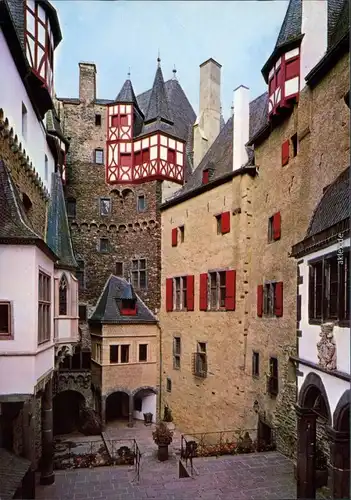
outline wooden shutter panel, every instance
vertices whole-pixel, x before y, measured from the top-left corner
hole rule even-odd
[[[203,184],[207,184],[209,181],[209,172],[208,170],[204,170],[202,174],[202,182]]]
[[[275,293],[275,298],[274,309],[275,315],[279,317],[283,316],[283,282],[278,282],[277,284],[276,282]]]
[[[274,214],[273,217],[273,225],[272,223],[273,229],[273,239],[275,240],[279,240],[281,236],[281,216],[279,211],[278,213]]]
[[[257,290],[257,316],[262,317],[263,313],[263,285],[258,285]]]
[[[172,247],[176,247],[177,245],[177,240],[178,228],[173,228],[172,231]]]
[[[284,166],[288,164],[289,160],[289,140],[286,140],[282,145],[282,166]]]
[[[190,311],[194,311],[194,275],[190,275],[188,276],[187,277],[187,291],[186,289],[187,297],[187,310]]]
[[[208,292],[208,277],[207,273],[203,273],[205,274],[200,274],[200,294],[199,307],[201,311],[205,311],[207,310]]]
[[[169,312],[173,311],[173,279],[171,278],[167,278],[166,281],[166,311]]]
[[[225,306],[226,310],[233,311],[235,310],[236,294],[236,271],[234,270],[230,270],[226,271],[226,289]]]
[[[221,214],[221,230],[222,234],[225,234],[230,232],[230,213],[229,211]]]

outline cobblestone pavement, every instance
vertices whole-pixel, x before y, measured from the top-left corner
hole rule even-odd
[[[126,439],[135,438],[142,454],[140,469],[140,480],[137,482],[134,467],[101,467],[93,469],[82,469],[62,471],[56,471],[55,485],[47,486],[37,486],[36,498],[50,500],[142,500],[146,499],[169,500],[229,500],[296,499],[296,489],[292,462],[275,452],[212,458],[194,458],[194,478],[179,479],[178,463],[180,456],[180,433],[175,430],[172,444],[169,448],[169,460],[161,463],[157,459],[157,449],[151,436],[154,426],[145,427],[142,422],[136,422],[134,428],[128,429],[125,423],[117,422],[107,426],[106,434],[109,439]]]

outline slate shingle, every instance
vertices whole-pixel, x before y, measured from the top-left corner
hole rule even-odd
[[[173,121],[169,108],[168,99],[165,87],[165,83],[160,65],[158,65],[155,76],[148,104],[147,111],[145,115],[145,123],[158,120],[163,120],[167,122],[172,125]]]
[[[122,278],[111,275],[106,283],[103,291],[98,301],[95,309],[89,321],[90,323],[105,324],[134,324],[157,323],[157,319],[140,298],[134,291],[133,288],[129,282]],[[118,305],[118,300],[123,298],[127,299],[136,297],[137,311],[137,316],[121,316]]]
[[[58,172],[52,174],[52,180],[51,197],[48,210],[47,235],[47,244],[59,258],[58,264],[60,267],[71,268],[77,268],[77,263],[74,254],[67,215],[63,188],[60,174]]]
[[[315,210],[305,237],[307,238],[323,231],[346,219],[349,219],[351,215],[351,204],[350,173],[350,166],[345,171],[341,173],[337,179],[327,188]]]

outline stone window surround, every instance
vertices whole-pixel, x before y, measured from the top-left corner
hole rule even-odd
[[[252,352],[252,377],[257,379],[258,378],[260,377],[260,353],[259,351],[254,349]]]
[[[148,259],[144,257],[134,256],[130,261],[130,272],[132,280],[132,284],[135,289],[142,290],[147,290],[148,288],[148,280],[147,276],[148,264]],[[140,272],[144,272],[143,271],[145,272],[145,287],[140,288]],[[138,282],[136,287],[135,282],[133,278],[133,274],[137,273],[137,280]],[[138,261],[138,268],[136,269],[133,268],[133,263],[134,261]],[[140,261],[145,261],[145,268],[140,268]]]
[[[267,386],[267,393],[270,395],[274,397],[278,395],[279,389],[279,365],[278,356],[274,354],[270,354],[269,357],[269,367],[267,379],[268,383]],[[272,391],[271,388],[271,381],[274,381],[273,385],[276,390],[277,391]],[[276,367],[276,375],[274,374],[273,365]]]
[[[14,338],[14,316],[13,301],[10,301],[1,299],[0,301],[0,305],[6,305],[7,307],[8,319],[8,330],[10,330],[6,333],[4,332],[0,332],[0,340],[13,340]]]
[[[44,270],[39,266],[37,275],[38,277],[38,345],[41,345],[51,340],[51,318],[52,292],[51,288],[52,284],[52,277]],[[48,284],[48,292],[46,297],[44,293],[41,297],[40,295],[40,279],[41,275]],[[48,326],[48,331],[43,330],[43,332],[40,331],[40,320],[39,322],[40,314],[40,309],[45,310],[44,318],[42,322],[47,322]]]
[[[85,289],[86,287],[86,283],[85,266],[85,261],[81,259],[77,259],[77,264],[82,262],[83,266],[79,266],[78,264],[78,271],[77,270],[76,273],[77,275],[77,271],[82,273],[82,284],[81,289]],[[76,277],[78,281],[78,286],[80,286],[79,279],[77,276]]]
[[[107,216],[111,215],[112,209],[112,199],[109,197],[100,197],[99,200],[99,215],[103,217],[107,217]],[[108,209],[107,213],[103,213],[102,206],[103,206],[102,203],[104,201],[108,202]]]
[[[208,311],[225,311],[226,282],[226,271],[229,269],[214,269],[208,271]],[[216,274],[216,304],[212,306],[211,293],[211,275]],[[221,300],[221,289],[224,289],[224,303],[222,307],[220,304]],[[220,276],[224,274],[224,284],[220,285]]]
[[[93,163],[100,165],[104,165],[104,149],[102,148],[95,148],[94,150]],[[103,161],[97,161],[100,155],[101,155],[101,160]]]
[[[173,300],[174,308],[173,310],[178,312],[181,311],[187,311],[187,276],[181,275],[183,276],[177,276],[173,277]],[[177,301],[177,283],[179,283],[179,307],[176,306],[178,306]]]
[[[131,363],[131,359],[130,361],[131,355],[131,344],[129,343],[119,343],[115,344],[109,344],[109,365],[126,365]],[[111,348],[112,346],[117,347],[117,361],[115,362],[111,362],[110,359]],[[126,356],[128,359],[128,361],[124,361],[124,362],[121,361],[122,357],[122,347],[127,347],[126,352]]]
[[[274,280],[270,280],[272,281],[264,281],[263,286],[263,312],[262,316],[268,318],[275,318],[274,309],[275,311],[275,287],[278,281]],[[267,302],[268,298],[267,296],[269,292],[268,291],[268,286],[272,289],[270,290],[271,296],[271,304],[270,311],[268,311],[268,304]]]
[[[320,319],[310,317],[310,309],[308,312],[309,320],[309,324],[314,325],[318,325],[328,321],[333,321],[334,324],[343,327],[347,327],[351,324],[349,319],[340,319],[338,310],[338,319],[332,318],[324,317]],[[324,296],[324,286],[325,288],[324,279],[325,279],[324,272],[324,261],[331,258],[335,256],[338,258],[338,251],[334,251],[332,252],[328,252],[321,256],[312,259],[307,261],[309,268],[313,265],[319,262],[323,262],[322,285],[322,296]],[[348,255],[349,266],[350,264],[350,247],[343,247],[343,258]],[[309,275],[308,284],[308,298],[310,295],[310,277]],[[322,317],[324,312],[324,305],[322,300]],[[338,283],[338,287],[340,286]],[[339,288],[338,291],[339,294]]]
[[[195,365],[195,370],[194,374],[200,376],[204,376],[208,371],[207,345],[208,344],[207,340],[206,342],[200,341],[202,342],[198,341],[196,342]]]
[[[102,343],[100,342],[93,342],[92,345],[91,359],[95,362],[101,365],[102,365]]]
[[[137,344],[138,360],[139,363],[147,363],[149,360],[149,343],[148,343],[144,341]],[[146,359],[144,360],[140,360],[140,346],[146,346]]]
[[[147,209],[146,197],[144,192],[142,191],[141,191],[137,193],[137,201],[136,199],[137,205],[137,211],[138,213],[142,213],[146,211]],[[144,208],[140,209],[139,206],[139,198],[143,198],[142,197],[144,198]]]
[[[105,237],[101,237],[100,239],[99,237],[98,249],[99,253],[101,253],[106,254],[110,252],[110,242],[109,238]],[[106,249],[102,249],[102,241],[103,239],[105,243],[106,241]]]
[[[181,337],[178,333],[178,335],[173,336],[173,368],[177,370],[180,370],[181,366]],[[179,350],[177,347],[177,341],[179,341],[178,346],[179,344]]]

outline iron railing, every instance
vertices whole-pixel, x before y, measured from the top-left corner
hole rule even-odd
[[[69,441],[56,441],[54,445],[54,468],[57,470],[83,468],[92,468],[102,466],[125,465],[134,465],[139,480],[139,474],[141,453],[135,439],[123,440],[119,440],[115,439],[111,440],[98,439],[93,441],[79,441],[75,442]]]
[[[231,455],[257,452],[272,451],[276,449],[275,429],[271,428],[269,435],[259,436],[257,429],[213,432],[187,434],[181,436],[181,458],[185,460],[189,460],[192,467],[192,459],[196,457],[204,457],[226,455]]]

